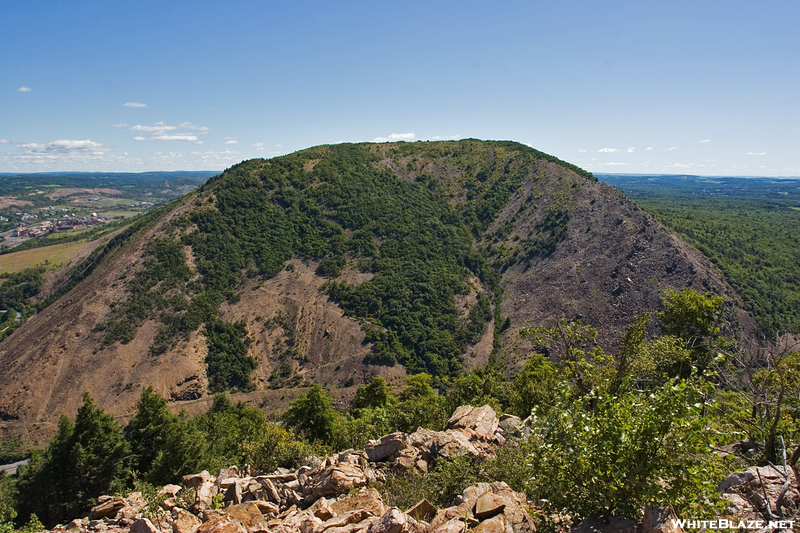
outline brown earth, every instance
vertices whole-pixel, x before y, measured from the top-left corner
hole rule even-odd
[[[29,201],[19,199],[15,197],[4,196],[0,196],[0,210],[12,206],[24,206],[33,205],[33,203]]]
[[[117,195],[122,193],[118,190],[109,188],[61,188],[54,191],[48,195],[48,198],[55,200],[59,198],[80,194],[99,196],[106,195]]]
[[[530,354],[530,347],[519,341],[519,330],[526,325],[551,325],[561,317],[578,318],[601,329],[603,345],[613,350],[619,334],[637,312],[659,309],[662,289],[688,287],[729,295],[730,310],[745,330],[752,328],[752,320],[739,310],[739,299],[706,257],[664,229],[616,189],[588,179],[563,166],[540,159],[528,169],[528,177],[475,246],[491,258],[512,253],[535,235],[537,225],[553,205],[561,205],[570,212],[566,235],[551,255],[513,264],[502,273],[504,292],[499,315],[512,323],[501,337],[500,357],[512,368]],[[171,409],[201,412],[210,402],[204,363],[207,347],[201,330],[166,353],[155,357],[148,354],[158,324],[147,320],[130,343],[102,347],[102,333],[93,331],[126,296],[125,283],[141,266],[143,249],[148,240],[165,234],[162,228],[173,219],[195,207],[198,191],[106,259],[87,279],[0,343],[0,434],[20,434],[33,443],[42,443],[53,434],[60,414],[75,416],[83,391],[89,391],[98,404],[124,422],[132,415],[142,388],[148,385],[171,400]],[[252,341],[248,352],[260,363],[252,375],[258,390],[233,397],[271,410],[282,409],[314,380],[325,383],[342,403],[353,397],[354,387],[380,373],[395,386],[403,384],[404,367],[367,364],[363,358],[371,351],[359,322],[348,316],[320,290],[325,279],[315,274],[317,264],[294,259],[289,267],[268,281],[249,280],[242,288],[240,301],[220,307],[220,318],[230,322],[243,320]],[[370,149],[384,156],[380,164],[403,179],[414,179],[421,173],[435,176],[454,205],[465,200],[464,190],[458,183],[464,169],[454,167],[446,158],[399,157],[389,145],[372,145]],[[494,321],[490,322],[479,342],[465,351],[466,368],[486,362],[494,346]],[[341,276],[352,283],[362,283],[370,278],[348,264]],[[485,291],[474,280],[472,292],[457,301],[465,313],[480,291]],[[186,249],[190,268],[195,268],[190,249]],[[315,161],[309,161],[305,167],[311,172]]]

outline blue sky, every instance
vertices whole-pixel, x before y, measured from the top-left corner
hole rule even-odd
[[[450,139],[467,137],[516,140],[595,172],[800,176],[800,1],[543,2],[363,2],[173,1],[101,2],[44,0],[0,3],[0,172],[194,170],[220,170],[249,157],[271,157],[318,144],[356,141]]]

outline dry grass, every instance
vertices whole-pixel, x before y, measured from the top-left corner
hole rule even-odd
[[[85,242],[79,241],[38,248],[0,255],[0,273],[11,273],[20,271],[46,262],[53,267],[65,264],[71,260],[81,247],[85,245]]]

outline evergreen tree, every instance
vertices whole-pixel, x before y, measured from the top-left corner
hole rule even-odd
[[[372,408],[382,408],[386,407],[397,399],[392,394],[390,386],[382,376],[375,376],[371,383],[362,386],[358,388],[352,407],[355,409]]]
[[[134,459],[134,469],[141,474],[149,472],[158,453],[164,449],[170,428],[177,418],[167,410],[166,399],[154,391],[151,385],[142,391],[135,416],[131,419],[125,431],[126,438],[130,444]]]
[[[97,496],[119,491],[124,488],[129,456],[129,447],[122,435],[121,429],[111,416],[95,405],[88,392],[83,395],[84,402],[78,412],[74,423],[66,417],[61,417],[57,434],[51,441],[42,457],[34,456],[30,464],[19,473],[19,484],[20,516],[24,521],[34,512],[49,527],[74,517],[84,515],[96,502]]]
[[[319,441],[325,443],[331,442],[337,429],[339,416],[332,406],[333,399],[320,384],[315,383],[307,393],[303,394],[291,404],[290,409],[284,414],[283,419],[287,426],[294,429],[299,435],[312,441]]]

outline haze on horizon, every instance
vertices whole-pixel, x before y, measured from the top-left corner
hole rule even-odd
[[[747,176],[800,176],[800,34],[796,30],[800,4],[789,0],[649,3],[517,2],[489,5],[477,2],[406,2],[378,6],[367,2],[295,2],[283,4],[235,0],[223,6],[209,1],[129,4],[46,0],[36,3],[5,3],[0,18],[0,172],[195,170],[220,170],[251,157],[272,157],[322,143],[475,138],[517,140],[594,172]]]

